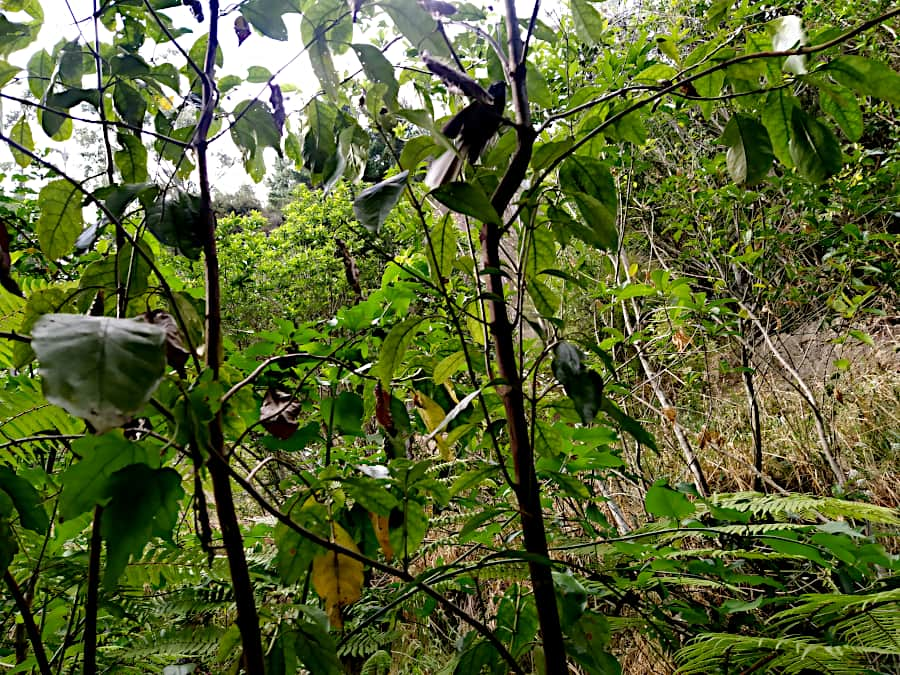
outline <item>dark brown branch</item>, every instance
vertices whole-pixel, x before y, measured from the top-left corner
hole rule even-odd
[[[510,446],[514,466],[515,488],[521,519],[525,549],[531,556],[528,563],[538,614],[547,673],[562,674],[567,672],[566,656],[551,569],[545,561],[549,558],[545,528],[524,397],[523,384],[516,357],[512,326],[508,317],[500,255],[501,229],[497,223],[486,223],[482,230],[482,265],[489,271],[487,283],[490,297],[490,331],[495,350],[499,375],[505,383],[497,387],[506,413]],[[526,83],[527,71],[514,0],[506,0],[506,23],[508,39],[508,62],[511,66],[512,101],[516,116],[517,150],[492,198],[492,204],[499,215],[503,214],[524,180],[531,157],[536,134],[531,124]]]
[[[83,642],[84,675],[95,675],[97,671],[97,619],[99,603],[100,569],[101,548],[102,544],[101,533],[102,506],[95,506],[89,552],[87,586],[86,591]]]
[[[52,675],[40,632],[36,624],[29,604],[11,573],[8,569],[4,573],[4,580],[12,596],[22,618],[23,623],[34,653],[41,675]]]

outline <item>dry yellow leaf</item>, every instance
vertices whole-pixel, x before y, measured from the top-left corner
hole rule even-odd
[[[364,567],[362,562],[331,550],[313,559],[312,568],[312,584],[317,594],[324,600],[326,612],[334,628],[342,627],[341,608],[357,601],[360,597],[364,581],[363,572]],[[348,532],[336,524],[332,524],[332,532],[331,541],[358,553],[358,548]]]
[[[391,561],[393,557],[393,549],[390,542],[389,533],[389,520],[387,516],[380,515],[370,512],[369,515],[376,537],[387,560]]]
[[[418,391],[414,391],[413,402],[416,409],[427,429],[430,433],[437,429],[446,416],[445,412],[438,403],[426,395]],[[451,450],[449,446],[445,441],[443,432],[435,435],[433,439],[440,450],[441,458],[447,461],[453,458]]]

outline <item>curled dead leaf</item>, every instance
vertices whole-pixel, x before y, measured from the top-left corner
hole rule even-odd
[[[260,422],[267,431],[277,438],[285,440],[291,437],[297,429],[299,425],[297,418],[301,410],[301,403],[293,397],[291,393],[271,387],[266,393],[260,411]]]

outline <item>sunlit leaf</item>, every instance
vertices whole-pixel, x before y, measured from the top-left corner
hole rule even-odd
[[[63,178],[47,183],[41,190],[39,195],[40,215],[37,227],[38,240],[43,251],[48,258],[55,260],[70,254],[83,227],[82,201],[84,196],[81,190]]]
[[[317,593],[324,601],[326,610],[333,628],[340,628],[343,624],[341,609],[355,602],[360,598],[363,584],[363,563],[332,550],[316,556],[312,563],[312,583]],[[334,522],[331,526],[331,541],[345,548],[358,552],[356,544],[347,532],[339,525]]]

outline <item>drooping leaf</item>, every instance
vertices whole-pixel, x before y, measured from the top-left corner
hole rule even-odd
[[[119,81],[113,88],[113,101],[115,109],[123,121],[135,127],[140,128],[143,124],[144,119],[147,109],[147,103],[141,94],[133,87],[129,84],[123,81]]]
[[[132,184],[145,182],[148,178],[147,161],[148,152],[136,135],[121,133],[116,136],[121,149],[114,152],[114,161],[121,174],[123,182]]]
[[[590,45],[603,44],[606,29],[606,21],[589,0],[570,0],[570,7],[577,36],[586,43]]]
[[[151,207],[147,209],[147,227],[156,238],[163,244],[174,247],[178,252],[192,260],[199,259],[207,234],[207,224],[200,219],[200,198],[183,191],[173,189],[157,198]]]
[[[266,147],[274,148],[279,155],[281,151],[281,130],[272,112],[264,102],[257,100],[249,100],[239,103],[234,110],[235,121],[231,128],[231,135],[234,142],[241,150],[243,161],[248,173],[255,182],[261,181],[264,176],[265,168],[263,161],[263,152]]]
[[[793,110],[801,105],[799,100],[781,89],[768,92],[762,114],[762,121],[768,132],[772,145],[773,153],[782,164],[789,168],[793,167],[793,161],[790,151],[790,144]]]
[[[0,492],[5,493],[11,500],[19,516],[19,521],[22,527],[40,534],[46,533],[49,527],[50,521],[42,503],[42,497],[29,481],[22,477],[18,476],[14,470],[8,467],[0,465]]]
[[[451,57],[446,41],[442,39],[436,28],[436,22],[429,12],[424,9],[420,4],[398,0],[380,0],[379,4],[389,16],[398,30],[420,53],[426,51],[435,56],[445,58]]]
[[[438,223],[431,229],[426,248],[426,252],[431,270],[431,275],[438,283],[442,279],[446,280],[450,278],[457,252],[457,226],[449,215],[439,219]]]
[[[133,464],[117,471],[109,478],[108,491],[109,501],[104,510],[101,522],[101,534],[106,543],[107,559],[103,585],[108,589],[114,588],[130,559],[140,557],[147,543],[155,536],[170,540],[172,531],[178,520],[181,499],[185,496],[179,472],[169,468],[154,469],[144,464]]]
[[[302,404],[289,392],[274,388],[270,388],[265,394],[260,411],[260,422],[267,431],[277,438],[284,440],[290,438],[299,427],[298,416],[302,409]]]
[[[42,250],[49,259],[56,260],[70,254],[83,227],[82,201],[84,196],[81,190],[63,178],[50,182],[41,189],[38,200],[40,212],[37,228],[38,240]]]
[[[353,202],[353,211],[358,221],[370,232],[378,233],[386,220],[390,212],[398,202],[405,188],[409,171],[407,170],[385,180],[362,191]]]
[[[589,244],[604,250],[614,250],[617,244],[618,238],[616,227],[617,205],[617,193],[614,179],[608,167],[602,162],[590,157],[578,155],[570,157],[560,166],[559,173],[560,186],[564,193],[574,204],[587,227],[577,228],[572,234]]]
[[[738,184],[752,185],[764,179],[771,169],[774,156],[770,139],[765,127],[753,118],[742,114],[735,114],[730,119],[719,141],[728,146],[726,157],[726,166],[731,177]]]
[[[832,131],[824,124],[798,107],[792,111],[792,131],[790,143],[791,156],[800,174],[814,182],[821,182],[840,171],[843,161],[840,146]]]
[[[323,599],[332,628],[340,628],[343,624],[341,609],[357,601],[360,597],[363,584],[363,564],[355,559],[333,551],[328,551],[314,558],[312,565],[312,583],[318,595]],[[331,541],[353,551],[358,552],[356,544],[348,533],[339,525],[334,522],[331,526]]]
[[[654,436],[645,429],[641,423],[628,415],[619,408],[613,401],[604,396],[601,407],[606,414],[615,421],[618,426],[640,443],[656,451],[658,451]]]
[[[51,402],[65,409],[73,415],[87,419],[101,433],[126,422],[145,405],[163,377],[165,369],[165,330],[137,320],[62,314],[46,314],[37,321],[32,330],[32,346],[40,362],[45,397]]]
[[[12,140],[26,150],[34,152],[34,143],[30,125],[24,114],[11,129],[9,135]],[[21,151],[13,146],[9,147],[18,166],[24,168],[30,165],[32,160],[30,155]]]
[[[283,14],[292,11],[296,11],[291,2],[284,0],[249,0],[241,5],[241,11],[243,18],[262,34],[275,40],[284,41],[288,40],[288,32],[283,20]]]
[[[336,398],[324,398],[321,402],[321,411],[323,420],[326,424],[333,423],[333,432],[344,435],[365,436],[362,426],[364,419],[363,411],[364,407],[360,395],[351,391],[340,392]]]
[[[245,40],[250,37],[252,32],[250,28],[249,23],[245,17],[239,14],[235,19],[234,26],[235,33],[238,39],[238,46],[242,45]]]
[[[582,359],[582,355],[579,349],[570,343],[562,341],[555,347],[552,365],[553,374],[562,385],[567,394],[572,401],[583,423],[588,424],[592,422],[600,408],[603,398],[603,381],[599,374],[584,365]]]
[[[862,110],[856,97],[847,89],[816,78],[815,83],[819,90],[819,101],[821,109],[836,122],[848,140],[855,142],[861,138],[864,130]]]
[[[387,93],[384,100],[392,107],[397,107],[397,97],[399,93],[399,85],[394,74],[394,67],[384,55],[381,50],[372,45],[364,44],[354,44],[352,45],[368,79],[374,83],[381,83],[385,85]]]

